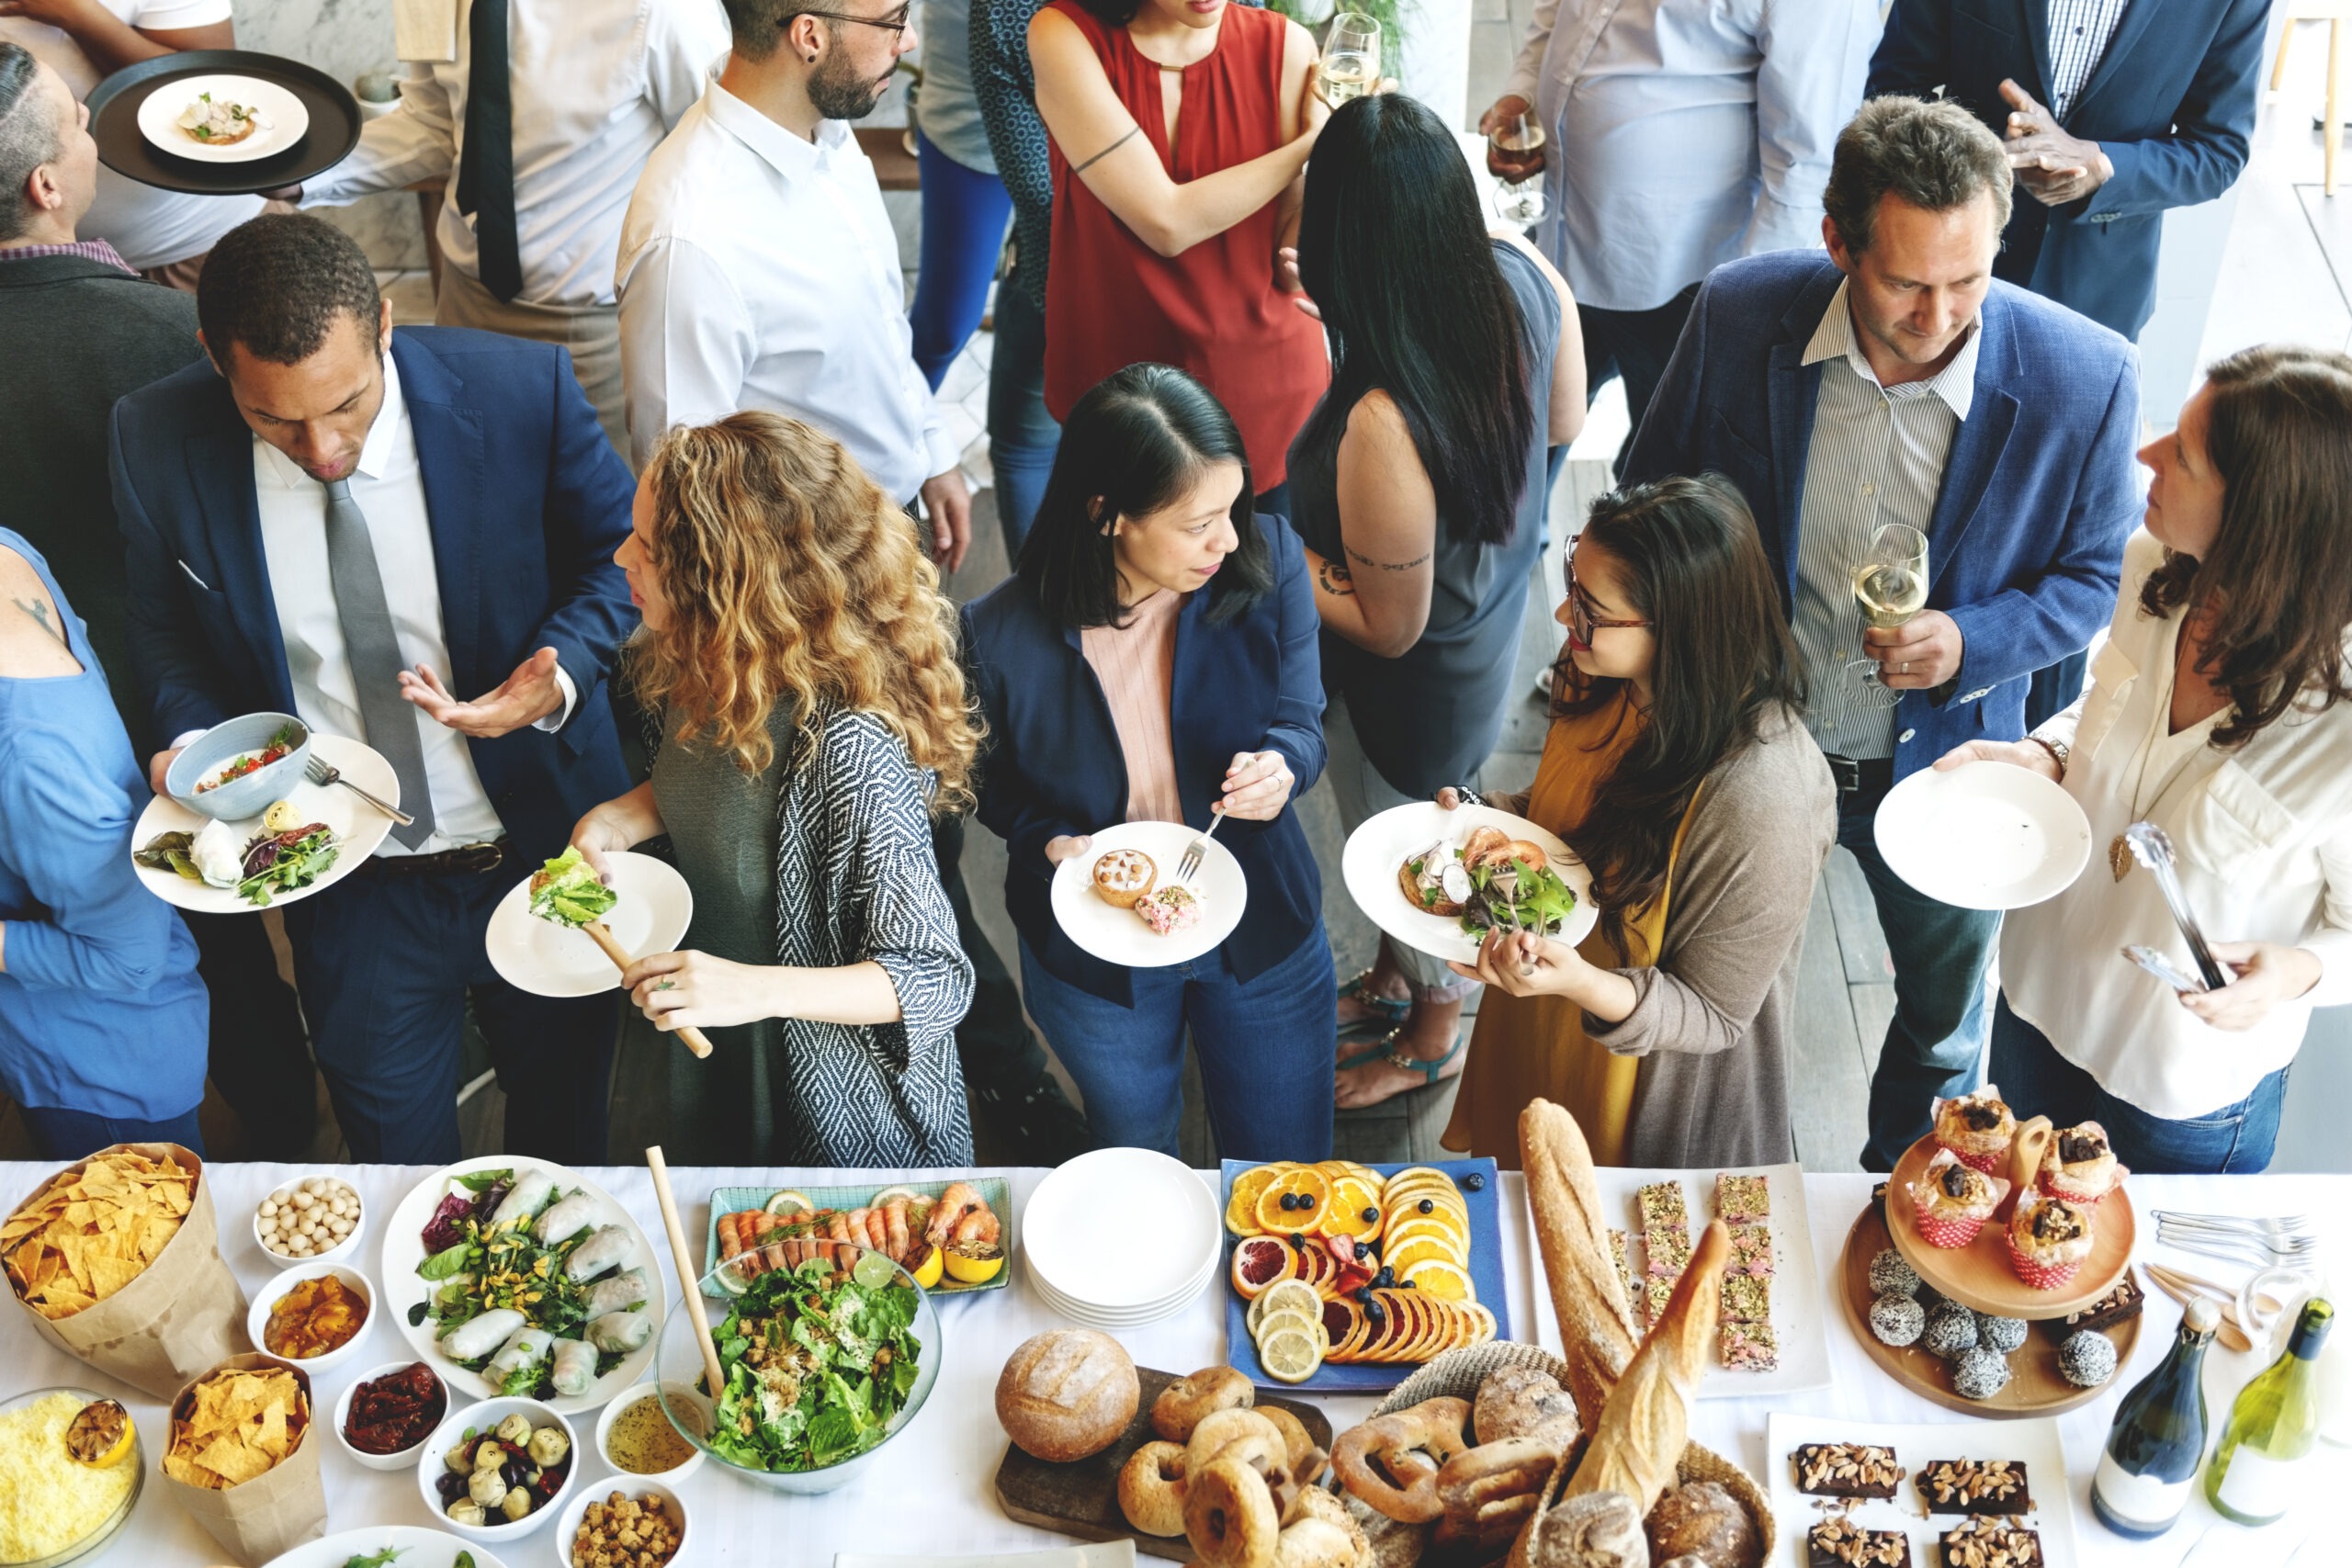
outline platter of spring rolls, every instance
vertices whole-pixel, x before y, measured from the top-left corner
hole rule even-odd
[[[625,1209],[597,1184],[565,1167],[516,1156],[492,1156],[460,1162],[433,1173],[403,1197],[386,1225],[382,1251],[383,1303],[399,1330],[452,1388],[469,1398],[531,1397],[566,1415],[594,1409],[649,1373],[663,1321],[663,1272],[652,1242]]]

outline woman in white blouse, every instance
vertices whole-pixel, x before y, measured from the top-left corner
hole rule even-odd
[[[2058,1122],[2101,1121],[2126,1165],[2144,1172],[2258,1172],[2269,1163],[2289,1071],[2313,1008],[2352,999],[2352,356],[2274,344],[2223,358],[2182,412],[2177,428],[2139,453],[2153,473],[2143,534],[2128,545],[2120,604],[2085,696],[2020,743],[1972,742],[1939,761],[2004,760],[2059,779],[2087,813],[2099,854],[2064,894],[2007,917],[1989,1076],[2009,1102]],[[2176,845],[2184,891],[2232,982],[2216,991],[2175,992],[2120,956],[2123,944],[2146,943],[2192,976],[2196,970],[2151,874],[2132,862],[2119,835],[2143,818],[2162,826]]]

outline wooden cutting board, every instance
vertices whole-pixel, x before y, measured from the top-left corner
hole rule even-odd
[[[1115,1442],[1092,1458],[1071,1463],[1054,1463],[1037,1459],[1010,1443],[996,1476],[995,1488],[1001,1510],[1013,1520],[1083,1540],[1097,1541],[1132,1539],[1140,1552],[1178,1561],[1190,1561],[1195,1555],[1184,1537],[1151,1537],[1130,1527],[1117,1500],[1117,1476],[1129,1456],[1154,1438],[1149,1416],[1153,1402],[1179,1375],[1138,1366],[1140,1394],[1136,1416]],[[1260,1393],[1258,1406],[1278,1405],[1298,1417],[1317,1447],[1329,1451],[1333,1437],[1328,1417],[1311,1403]]]

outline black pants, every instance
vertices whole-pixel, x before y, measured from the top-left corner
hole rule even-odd
[[[1577,307],[1590,401],[1612,377],[1623,379],[1630,421],[1628,434],[1614,460],[1613,472],[1621,477],[1634,437],[1677,344],[1699,288],[1694,282],[1659,308],[1633,311],[1611,310],[1580,303]]]
[[[959,942],[975,969],[976,987],[971,1006],[955,1031],[960,1064],[966,1081],[975,1090],[1019,1098],[1046,1075],[1047,1058],[1026,1021],[1019,992],[1002,960],[978,924],[959,866],[966,829],[962,816],[947,816],[933,819],[933,840],[942,882],[954,911]]]
[[[212,1084],[238,1116],[246,1134],[246,1158],[294,1163],[307,1156],[316,1133],[316,1100],[313,1067],[296,993],[281,980],[264,922],[257,915],[183,915],[198,948],[198,969],[211,998],[208,1069]]]

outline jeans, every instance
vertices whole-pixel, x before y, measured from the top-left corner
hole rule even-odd
[[[1011,211],[1011,198],[997,175],[971,169],[954,160],[917,132],[922,225],[917,290],[910,311],[914,361],[935,392],[950,366],[978,325],[1000,256]]]
[[[1868,1112],[1869,1140],[1860,1158],[1864,1170],[1884,1173],[1930,1127],[1930,1100],[1973,1091],[1982,1081],[1980,1064],[1985,1033],[1984,978],[1999,928],[1999,914],[1949,906],[1917,891],[1893,873],[1876,849],[1872,832],[1874,814],[1891,785],[1892,763],[1864,761],[1864,784],[1840,798],[1838,842],[1856,855],[1870,886],[1893,963],[1896,1006],[1871,1080]]]
[[[1619,475],[1696,298],[1698,286],[1695,282],[1661,307],[1637,311],[1611,310],[1580,303],[1577,308],[1588,381],[1588,399],[1595,398],[1611,377],[1623,377],[1630,421],[1628,433],[1613,461],[1612,473]]]
[[[2096,1119],[2106,1128],[2117,1156],[2132,1172],[2143,1174],[2258,1174],[2269,1166],[2280,1121],[2290,1069],[2284,1066],[2264,1077],[2245,1099],[2204,1116],[2183,1120],[2159,1119],[2107,1092],[2091,1075],[2061,1055],[2040,1031],[2011,1011],[2004,995],[1995,1010],[1991,1039],[1991,1076],[2007,1101],[2050,1118],[2060,1128]]]
[[[1045,325],[1042,309],[1027,295],[1017,258],[998,288],[988,400],[988,426],[1000,521],[1010,565],[1017,563],[1023,542],[1040,502],[1058,448],[1060,426],[1046,412],[1044,396]]]
[[[159,1121],[111,1118],[77,1111],[19,1106],[19,1111],[29,1131],[40,1158],[63,1163],[77,1162],[98,1150],[120,1143],[175,1143],[203,1157],[205,1154],[195,1107],[174,1118]]]
[[[1150,1148],[1177,1156],[1186,1026],[1200,1059],[1216,1149],[1223,1157],[1256,1161],[1329,1158],[1333,1138],[1335,1070],[1330,1031],[1337,998],[1330,950],[1320,919],[1290,956],[1245,983],[1234,977],[1223,946],[1189,963],[1131,972],[1133,1006],[1123,1008],[1047,974],[1023,941],[1021,957],[1026,1005],[1080,1090],[1090,1126],[1099,1145]]]

